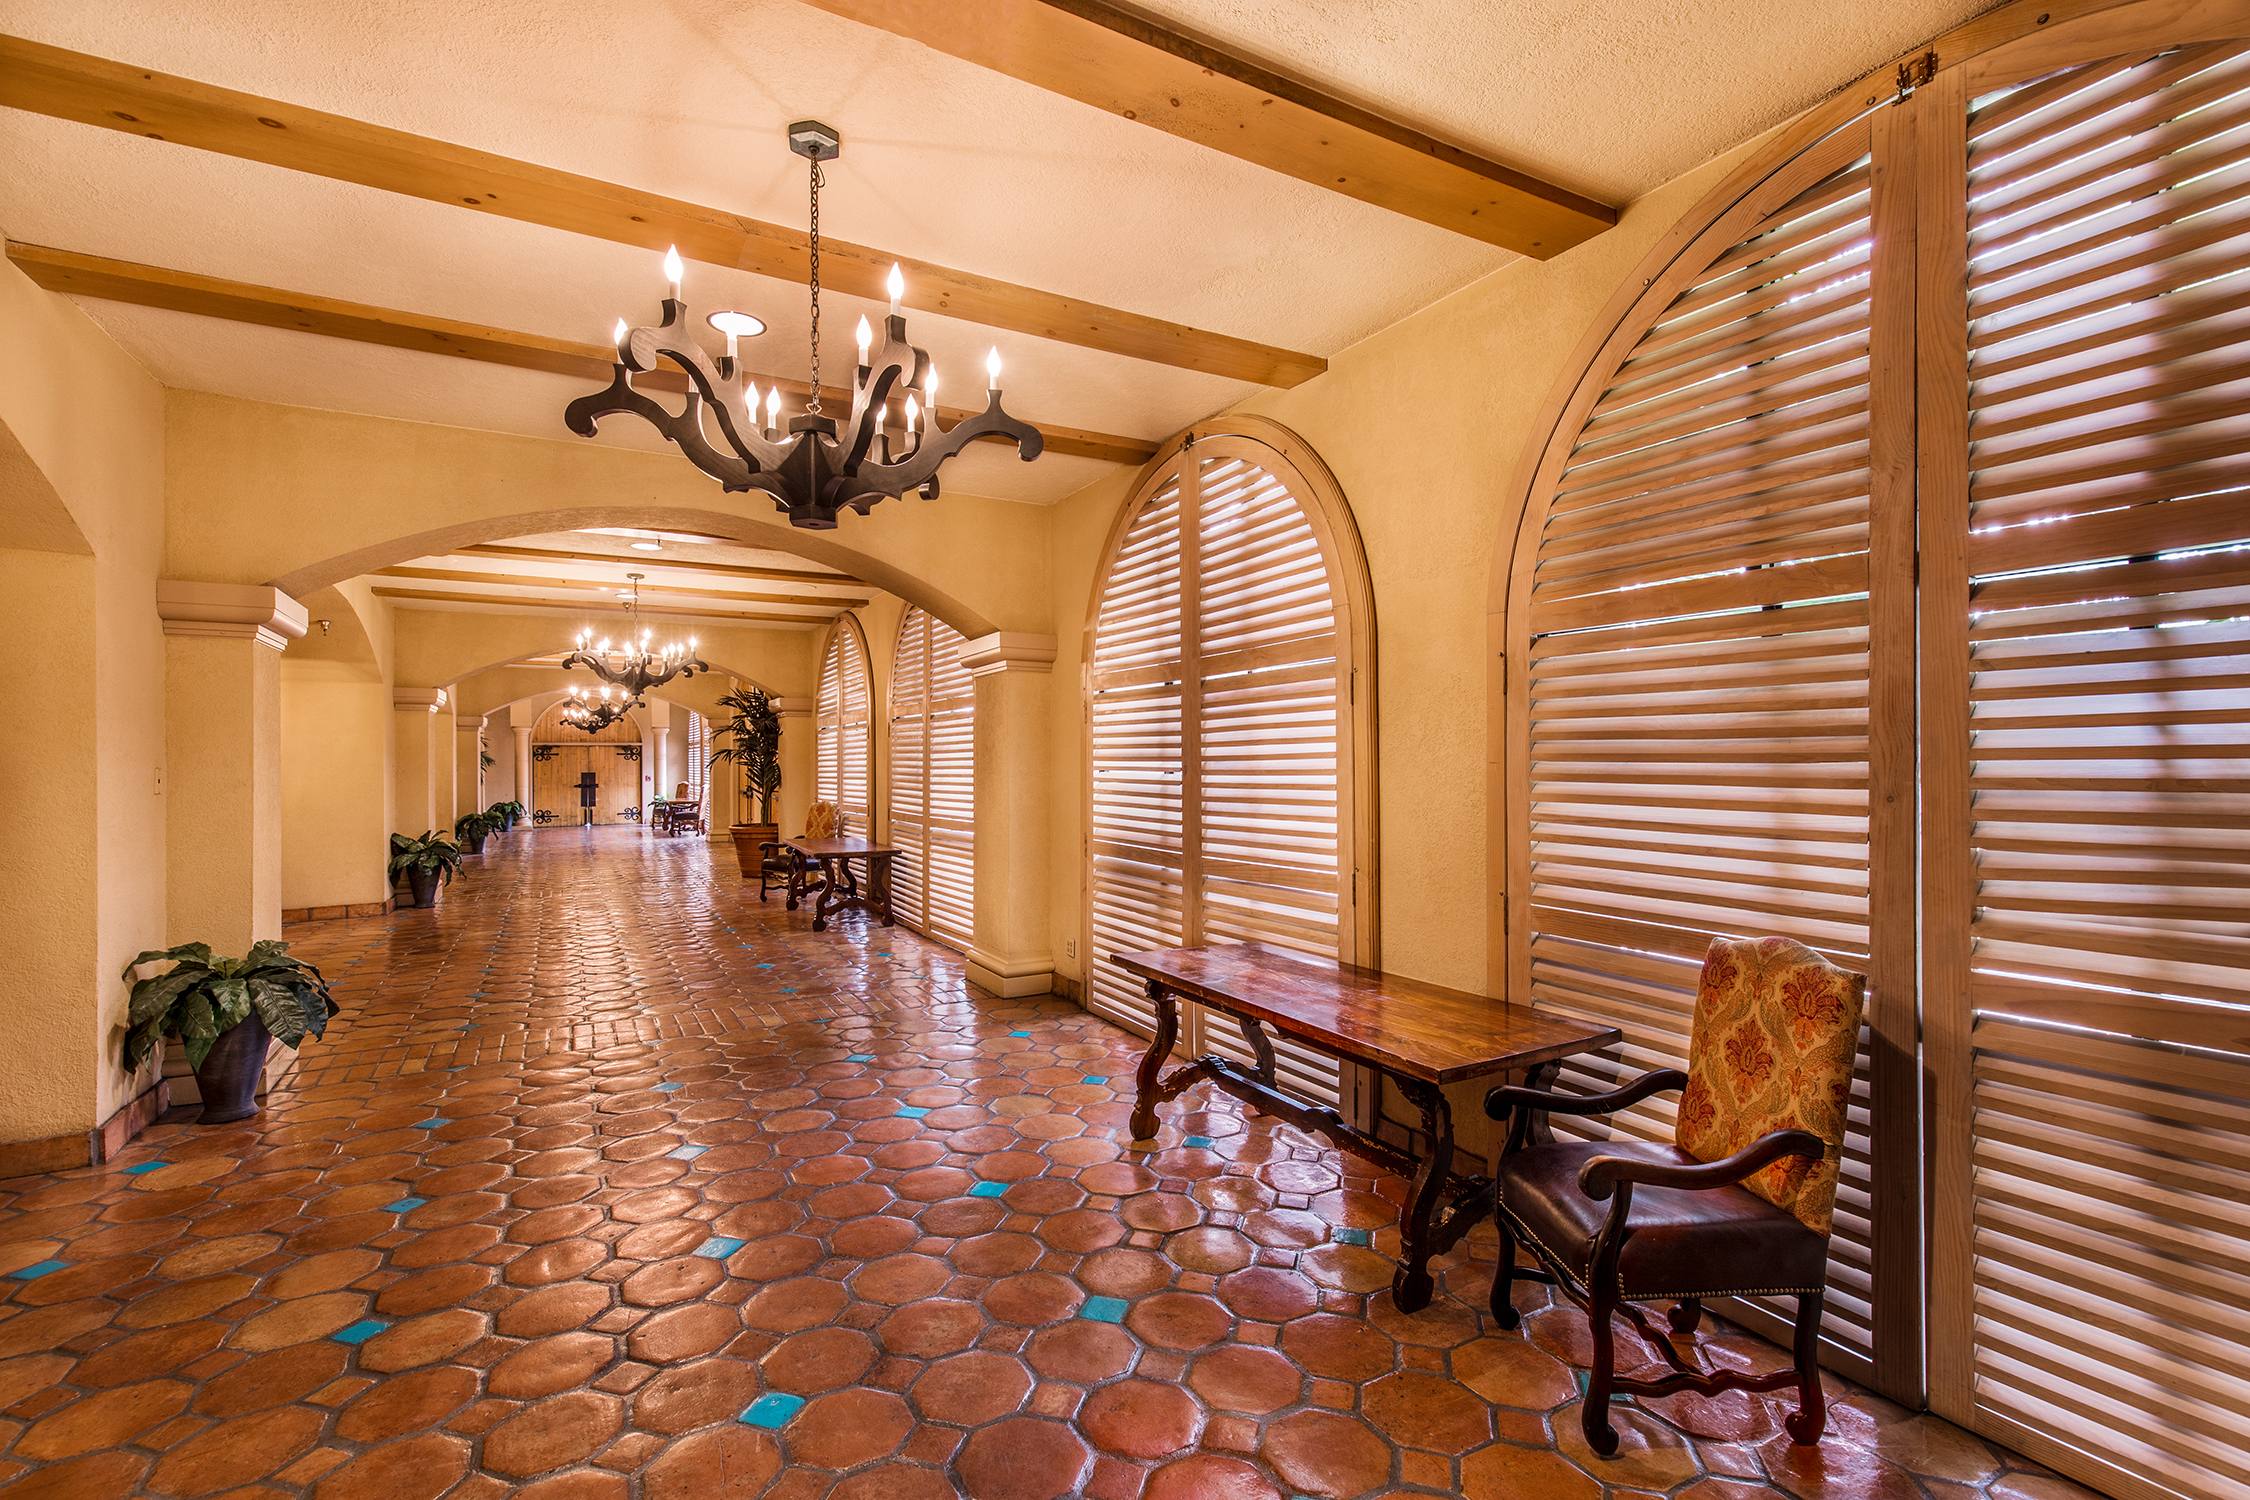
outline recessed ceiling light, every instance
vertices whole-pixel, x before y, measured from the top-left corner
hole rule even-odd
[[[733,545],[733,538],[718,535],[640,528],[616,527],[576,528],[580,534],[623,537],[642,541],[673,542]]]
[[[652,552],[662,551],[663,542],[650,540],[648,541],[636,541],[630,544],[634,549]]]

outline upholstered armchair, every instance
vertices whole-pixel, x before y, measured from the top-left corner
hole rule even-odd
[[[794,911],[805,892],[802,882],[812,865],[784,841],[761,842],[760,881],[760,899],[765,901],[770,890],[778,888],[787,891],[787,909]],[[820,800],[809,807],[804,837],[810,839],[842,836],[843,822],[834,804]]]
[[[1515,1277],[1551,1282],[1589,1313],[1594,1359],[1580,1418],[1590,1447],[1606,1456],[1619,1441],[1607,1415],[1612,1393],[1653,1396],[1799,1387],[1799,1410],[1785,1422],[1793,1442],[1816,1445],[1825,1429],[1825,1408],[1817,1361],[1829,1234],[1866,981],[1789,939],[1713,940],[1701,971],[1687,1071],[1656,1070],[1611,1093],[1571,1097],[1513,1085],[1490,1090],[1486,1113],[1510,1126],[1495,1180],[1500,1259],[1490,1301],[1494,1319],[1505,1329],[1518,1324],[1510,1290]],[[1761,1376],[1697,1368],[1644,1319],[1639,1303],[1670,1302],[1669,1333],[1691,1341],[1706,1299],[1750,1295],[1795,1297],[1794,1368]],[[1682,1091],[1674,1143],[1544,1141],[1546,1115],[1599,1116],[1673,1089]],[[1621,1312],[1673,1369],[1653,1381],[1616,1376],[1613,1319]],[[1530,1248],[1540,1268],[1516,1267],[1517,1246]]]

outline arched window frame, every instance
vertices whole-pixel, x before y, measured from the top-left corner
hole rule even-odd
[[[837,617],[823,646],[813,719],[815,738],[814,799],[835,801],[851,837],[873,838],[873,813],[878,797],[874,729],[878,700],[865,631],[854,613],[846,612]],[[839,759],[849,738],[857,736],[861,781],[856,801],[851,795],[855,787],[846,779],[851,768],[847,759]],[[851,706],[850,677],[855,674],[860,685],[861,705],[855,720]],[[832,680],[839,689],[831,701],[828,689]]]
[[[1492,981],[1497,993],[1525,994],[1538,930],[1532,919],[1530,610],[1547,507],[1592,412],[1637,346],[1721,252],[1792,197],[1790,175],[1850,129],[1863,130],[1874,170],[1875,215],[1905,252],[1874,256],[1875,295],[1903,300],[1911,319],[1875,319],[1870,384],[1870,712],[1870,777],[1870,845],[1889,844],[1891,869],[1870,872],[1870,1021],[1876,1036],[1870,1105],[1876,1159],[1899,1163],[1893,1188],[1878,1193],[1878,1277],[1876,1367],[1852,1371],[1907,1405],[1921,1404],[2114,1494],[2142,1493],[2148,1481],[2104,1452],[2105,1433],[2077,1396],[2057,1402],[2079,1415],[2044,1427],[2024,1425],[1980,1390],[1982,1250],[1983,1099],[2037,1076],[2034,1065],[2002,1056],[1985,1077],[1984,1051],[2036,1032],[2093,1086],[2115,1087],[2097,1075],[2128,1073],[2151,1113],[2172,1107],[2168,1089],[2241,1096],[2241,1059],[2174,1065],[2174,1052],[2213,1024],[2197,1012],[2101,1016],[2098,1003],[2078,1002],[2088,1040],[2071,1044],[2072,1001],[2027,987],[1988,1014],[1970,1000],[1975,929],[1985,921],[1971,848],[1977,763],[2039,760],[2025,750],[1977,752],[1971,686],[1978,674],[1968,604],[1981,586],[1969,491],[1979,467],[1970,391],[1979,371],[1955,324],[1974,314],[1964,265],[1966,128],[1973,103],[2017,87],[2027,96],[2083,67],[2098,81],[2205,44],[2241,45],[2250,29],[2239,6],[2191,12],[2138,0],[2066,8],[2017,2],[1988,13],[1848,86],[1761,145],[1661,238],[1594,321],[1538,419],[1511,487],[1493,561],[1489,610],[1490,800],[1498,826],[1489,880]],[[2079,1326],[2074,1292],[2057,1282],[2056,1326]],[[2137,132],[2167,117],[2146,108],[2126,121]],[[2017,1390],[2043,1381],[2029,1364],[2009,1382]],[[2116,1333],[2124,1310],[2091,1318]],[[2107,1362],[2099,1355],[2083,1360],[2089,1379]],[[2009,1026],[2019,1002],[2031,1031]],[[2102,1040],[2111,1033],[2143,1038],[2131,1046]],[[2160,1193],[2136,1201],[2155,1218]],[[2162,1393],[2132,1399],[2159,1411]]]
[[[1380,899],[1376,737],[1377,715],[1375,624],[1372,582],[1359,532],[1340,485],[1312,447],[1282,424],[1260,417],[1232,414],[1197,424],[1166,442],[1149,462],[1111,524],[1093,580],[1082,639],[1081,826],[1088,831],[1088,853],[1081,863],[1081,929],[1089,995],[1104,955],[1095,948],[1091,833],[1094,826],[1094,667],[1105,592],[1133,524],[1185,463],[1208,458],[1239,457],[1274,474],[1298,502],[1320,547],[1337,612],[1338,792],[1339,872],[1338,959],[1370,968],[1380,966]],[[1372,1126],[1376,1098],[1364,1079],[1356,1095],[1347,1070],[1343,1105],[1362,1125]],[[1203,1048],[1199,1008],[1185,1006],[1183,1020],[1188,1029],[1182,1047]],[[1213,1040],[1223,1051],[1235,1045],[1230,1032]]]

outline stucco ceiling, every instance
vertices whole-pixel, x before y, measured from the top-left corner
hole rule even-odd
[[[688,0],[607,8],[398,0],[348,5],[206,0],[0,0],[0,30],[799,227],[805,222],[803,165],[781,140],[787,121],[820,117],[846,136],[822,209],[828,233],[941,264],[1244,338],[1328,356],[1507,263],[1508,254],[1256,167],[788,0]],[[1158,0],[1155,13],[1443,137],[1613,202],[1625,201],[1787,116],[1870,67],[1983,7],[1974,0],[1651,0],[1590,6],[1559,0]],[[584,342],[603,343],[616,316],[652,322],[663,288],[654,255],[592,239],[17,111],[0,110],[0,232],[21,241]],[[91,300],[85,307],[165,384],[271,401],[561,439],[560,407],[588,386],[575,380]],[[1001,347],[1010,409],[1029,420],[1157,439],[1240,398],[1249,386],[917,313],[909,330],[951,374],[949,399],[971,395],[987,344]],[[732,304],[769,321],[751,362],[800,378],[806,367],[803,289],[743,273],[691,264],[686,293],[699,309]],[[947,489],[1045,503],[1077,490],[1108,465],[1054,454],[1028,465],[987,444],[948,467]],[[850,326],[871,305],[835,296],[824,315],[831,372],[850,361]],[[596,442],[661,448],[638,424],[614,419]]]

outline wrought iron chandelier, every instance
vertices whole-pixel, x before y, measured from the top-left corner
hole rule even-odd
[[[598,698],[588,695],[585,689],[578,687],[571,688],[572,699],[561,709],[560,718],[564,724],[592,735],[598,733],[624,717],[634,705],[633,700],[622,698],[612,700],[610,686],[600,688]]]
[[[925,500],[937,498],[937,468],[977,438],[996,433],[1014,439],[1025,462],[1038,458],[1044,443],[1039,431],[1002,411],[997,348],[987,360],[988,388],[985,410],[946,431],[937,422],[937,375],[926,352],[909,344],[899,308],[905,282],[896,264],[889,279],[890,304],[879,349],[866,319],[860,319],[851,417],[842,430],[822,409],[820,373],[820,197],[823,162],[840,156],[840,135],[816,121],[789,126],[789,148],[810,164],[811,393],[804,412],[780,427],[781,390],[776,382],[761,396],[738,362],[737,339],[763,332],[764,322],[740,312],[715,311],[707,322],[726,336],[726,355],[712,358],[691,333],[689,309],[680,292],[683,268],[675,246],[664,259],[670,289],[660,325],[631,327],[621,318],[615,330],[617,361],[610,387],[570,402],[564,416],[571,431],[591,438],[601,417],[617,413],[639,414],[730,493],[758,489],[771,495],[797,528],[834,529],[838,512],[847,506],[864,516],[873,504],[917,489]],[[663,357],[685,369],[692,385],[677,415],[630,385],[631,373],[652,371]],[[903,395],[904,423],[895,445],[890,430],[890,401]],[[725,447],[712,444],[703,417],[709,405]]]
[[[652,650],[650,630],[640,625],[638,592],[643,573],[629,573],[631,622],[625,639],[613,648],[608,638],[595,639],[592,626],[581,631],[574,651],[563,660],[564,670],[582,666],[609,685],[621,689],[624,700],[618,713],[637,705],[646,690],[664,685],[677,677],[683,681],[711,669],[694,654],[697,639],[690,636],[684,644],[674,641]]]

